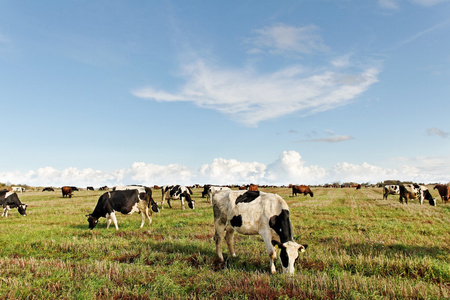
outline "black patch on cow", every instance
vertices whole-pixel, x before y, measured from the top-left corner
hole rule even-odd
[[[181,192],[181,190],[180,185],[176,185],[171,188],[169,193],[170,197],[174,197],[178,196]]]
[[[240,215],[236,215],[238,216],[234,216],[230,221],[231,226],[234,227],[241,227],[242,225],[242,216]]]
[[[285,247],[281,247],[280,256],[280,260],[284,268],[287,268],[289,264],[289,258]]]
[[[285,242],[293,240],[292,229],[292,228],[289,215],[289,210],[283,209],[279,215],[272,216],[269,221],[269,226],[279,235],[281,244],[285,243]]]
[[[235,204],[237,205],[239,203],[247,203],[251,202],[261,195],[259,191],[248,191],[243,194],[237,197]]]
[[[429,201],[433,200],[433,198],[431,194],[428,189],[424,191],[424,199],[429,200]]]

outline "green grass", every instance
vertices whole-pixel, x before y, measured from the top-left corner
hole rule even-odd
[[[269,260],[262,239],[258,236],[235,235],[237,258],[230,258],[224,245],[225,263],[220,263],[215,255],[213,216],[211,205],[200,197],[201,190],[195,190],[196,209],[181,211],[179,201],[173,201],[173,209],[166,207],[158,214],[153,214],[153,224],[139,229],[141,219],[138,213],[130,216],[118,215],[119,231],[112,226],[107,231],[104,217],[93,231],[89,230],[85,215],[91,213],[102,191],[75,191],[73,199],[62,198],[60,191],[50,192],[28,192],[18,195],[28,206],[28,217],[21,217],[16,210],[10,211],[9,218],[0,218],[0,299],[208,299],[281,299],[285,298],[352,299],[448,299],[450,295],[450,236],[449,232],[450,206],[438,202],[438,206],[420,205],[416,201],[407,205],[399,204],[397,196],[389,196],[389,200],[382,200],[381,189],[365,188],[361,190],[314,188],[314,199],[307,196],[289,197],[290,189],[272,188],[265,191],[278,193],[288,202],[296,240],[309,245],[307,251],[299,255],[294,276],[282,275],[279,260],[276,275],[269,274]],[[160,190],[154,192],[154,199],[160,202]],[[437,193],[431,189],[433,196],[437,197]]]

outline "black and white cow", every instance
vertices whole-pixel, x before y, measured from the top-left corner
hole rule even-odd
[[[16,192],[21,192],[19,193],[25,192],[25,187],[14,186],[10,188],[13,190],[11,191]]]
[[[387,200],[388,195],[399,195],[400,193],[400,186],[398,185],[385,185],[383,188],[383,200]]]
[[[214,194],[212,200],[214,216],[215,236],[216,251],[220,261],[224,261],[222,250],[222,243],[225,238],[230,254],[235,257],[234,242],[234,231],[246,235],[261,235],[265,243],[267,252],[270,259],[270,267],[271,273],[277,273],[274,262],[277,256],[274,245],[276,245],[281,249],[280,256],[281,265],[284,273],[294,274],[294,263],[298,256],[298,251],[304,252],[308,245],[300,245],[293,240],[293,236],[288,205],[279,195],[257,191],[224,191]]]
[[[3,190],[1,191],[0,192],[0,204],[2,205],[3,209],[2,217],[6,217],[8,216],[8,212],[9,210],[14,208],[18,208],[18,212],[23,216],[26,216],[26,211],[27,205],[22,203],[21,202],[18,196],[15,192],[11,192],[7,190]]]
[[[115,211],[120,212],[123,214],[131,214],[138,211],[141,214],[142,220],[140,228],[144,227],[146,217],[149,221],[149,227],[152,223],[151,214],[151,210],[149,210],[150,201],[141,199],[138,190],[132,189],[134,190],[128,190],[107,192],[101,195],[93,212],[88,215],[89,229],[93,229],[97,224],[100,217],[105,217],[107,220],[107,230],[111,223],[111,220],[114,224],[117,231],[118,227]]]
[[[142,200],[149,201],[151,206],[152,211],[157,213],[160,212],[157,204],[152,197],[152,192],[151,188],[145,186],[139,185],[127,185],[125,186],[115,186],[111,189],[114,191],[121,190],[138,190],[140,199]]]
[[[193,194],[190,188],[185,186],[177,185],[171,185],[167,186],[164,186],[160,189],[162,189],[162,193],[161,208],[163,208],[163,204],[166,199],[168,204],[171,209],[172,207],[170,201],[171,200],[178,200],[178,198],[181,202],[181,207],[184,211],[185,207],[184,206],[184,201],[186,200],[190,209],[194,209],[195,207],[195,202],[191,197]]]
[[[414,184],[403,184],[405,185],[400,185],[400,203],[403,203],[403,199],[405,199],[405,203],[407,204],[409,199],[413,200],[414,199],[419,199],[420,204],[423,204],[423,199],[428,200],[430,205],[435,206],[436,206],[436,202],[435,200],[430,193],[427,187],[422,185]]]
[[[209,198],[209,201],[212,202],[212,196],[216,193],[220,192],[221,191],[230,191],[232,190],[228,187],[220,186],[210,186],[208,190],[207,198]]]

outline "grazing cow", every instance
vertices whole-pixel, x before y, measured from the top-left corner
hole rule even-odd
[[[421,204],[423,204],[423,199],[428,200],[430,205],[435,206],[436,206],[436,202],[435,200],[430,193],[427,187],[423,186],[424,185],[410,184],[406,184],[404,185],[400,185],[400,203],[403,203],[403,199],[405,199],[405,204],[407,204],[408,200],[411,199],[411,200],[419,198],[420,205]]]
[[[270,267],[271,273],[276,273],[276,269],[274,263],[277,255],[274,245],[278,245],[281,250],[280,255],[280,259],[283,271],[290,274],[294,274],[294,263],[298,256],[298,249],[302,252],[307,248],[307,245],[301,245],[293,241],[293,235],[288,206],[284,200],[278,195],[256,191],[224,191],[215,194],[212,199],[213,204],[216,252],[221,262],[224,261],[222,250],[222,243],[225,237],[230,254],[234,257],[236,256],[234,248],[234,231],[246,235],[261,235],[265,243],[267,252],[270,259]]]
[[[292,187],[292,196],[297,196],[297,194],[304,194],[305,196],[309,194],[312,198],[313,197],[313,193],[309,187],[310,186],[302,185],[291,185],[288,187]]]
[[[179,199],[181,202],[181,207],[183,210],[185,209],[184,204],[184,200],[186,200],[190,209],[194,209],[195,201],[191,199],[192,192],[188,187],[179,185],[171,185],[167,186],[163,186],[162,189],[162,195],[161,208],[163,208],[163,203],[166,198],[167,202],[170,208],[172,208],[171,203],[170,205],[170,200],[175,200]]]
[[[99,190],[109,190],[108,186],[102,186],[104,187],[100,187]]]
[[[88,186],[87,188],[88,192],[90,189],[90,191],[94,191],[94,188],[92,186]]]
[[[387,200],[388,195],[399,195],[400,193],[400,186],[398,185],[385,185],[383,188],[383,200]]]
[[[448,185],[443,185],[439,184],[435,186],[434,189],[438,189],[439,194],[441,198],[442,202],[446,203],[449,201],[450,197],[450,186]]]
[[[210,189],[209,187],[207,198],[209,198],[209,200],[212,204],[212,198],[215,193],[222,191],[228,191],[232,190],[228,187],[216,186],[210,186]]]
[[[72,197],[73,190],[72,187],[66,186],[64,186],[60,189],[62,190],[62,194],[63,198],[67,196],[70,198]]]
[[[10,187],[12,188],[12,192],[21,192],[19,193],[25,192],[25,188],[23,187],[19,187],[15,186],[17,187]]]
[[[117,186],[113,187],[113,191],[122,190],[138,190],[139,194],[141,200],[149,201],[152,211],[158,213],[159,209],[157,204],[152,197],[152,192],[151,188],[143,186],[133,185],[129,185],[125,186]]]
[[[18,212],[23,216],[26,216],[26,211],[27,205],[22,203],[15,192],[11,192],[7,190],[4,190],[0,191],[0,204],[2,205],[3,209],[2,217],[7,217],[8,215],[8,211],[14,208],[18,208]]]
[[[42,192],[49,191],[53,191],[55,190],[51,187],[45,187],[42,191]]]
[[[123,214],[128,214],[130,215],[135,212],[139,212],[141,214],[142,220],[140,228],[144,227],[146,217],[149,221],[149,226],[152,224],[151,213],[149,215],[149,201],[141,199],[138,190],[132,189],[134,190],[121,190],[109,192],[105,192],[98,200],[96,207],[94,209],[93,213],[87,215],[89,224],[89,229],[93,229],[97,224],[100,217],[105,217],[107,220],[107,230],[112,222],[114,223],[116,230],[119,230],[115,213],[117,211]]]

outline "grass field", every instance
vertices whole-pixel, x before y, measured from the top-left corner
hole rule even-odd
[[[53,192],[27,192],[18,195],[23,203],[28,204],[27,217],[20,216],[16,209],[10,211],[8,218],[0,218],[0,299],[224,299],[281,299],[285,298],[344,299],[450,299],[450,204],[443,204],[439,198],[437,206],[421,205],[416,201],[407,205],[398,203],[398,196],[389,196],[389,200],[382,200],[382,192],[379,188],[347,189],[313,188],[314,197],[305,196],[289,197],[290,190],[286,188],[260,189],[280,194],[289,204],[295,239],[310,246],[298,257],[295,276],[282,275],[279,260],[276,264],[279,274],[271,275],[269,271],[269,259],[262,239],[258,236],[235,235],[237,257],[231,259],[224,245],[225,264],[221,264],[215,255],[213,216],[211,205],[201,198],[201,189],[194,189],[195,210],[180,210],[180,201],[174,201],[173,209],[166,207],[158,214],[153,214],[153,224],[139,229],[141,218],[137,213],[127,217],[118,213],[119,231],[112,226],[106,231],[106,221],[103,217],[93,231],[89,230],[85,215],[92,212],[102,191],[75,191],[72,199],[62,198],[60,190]],[[160,202],[161,192],[154,189],[154,199]],[[432,195],[438,198],[437,192],[431,188]]]

